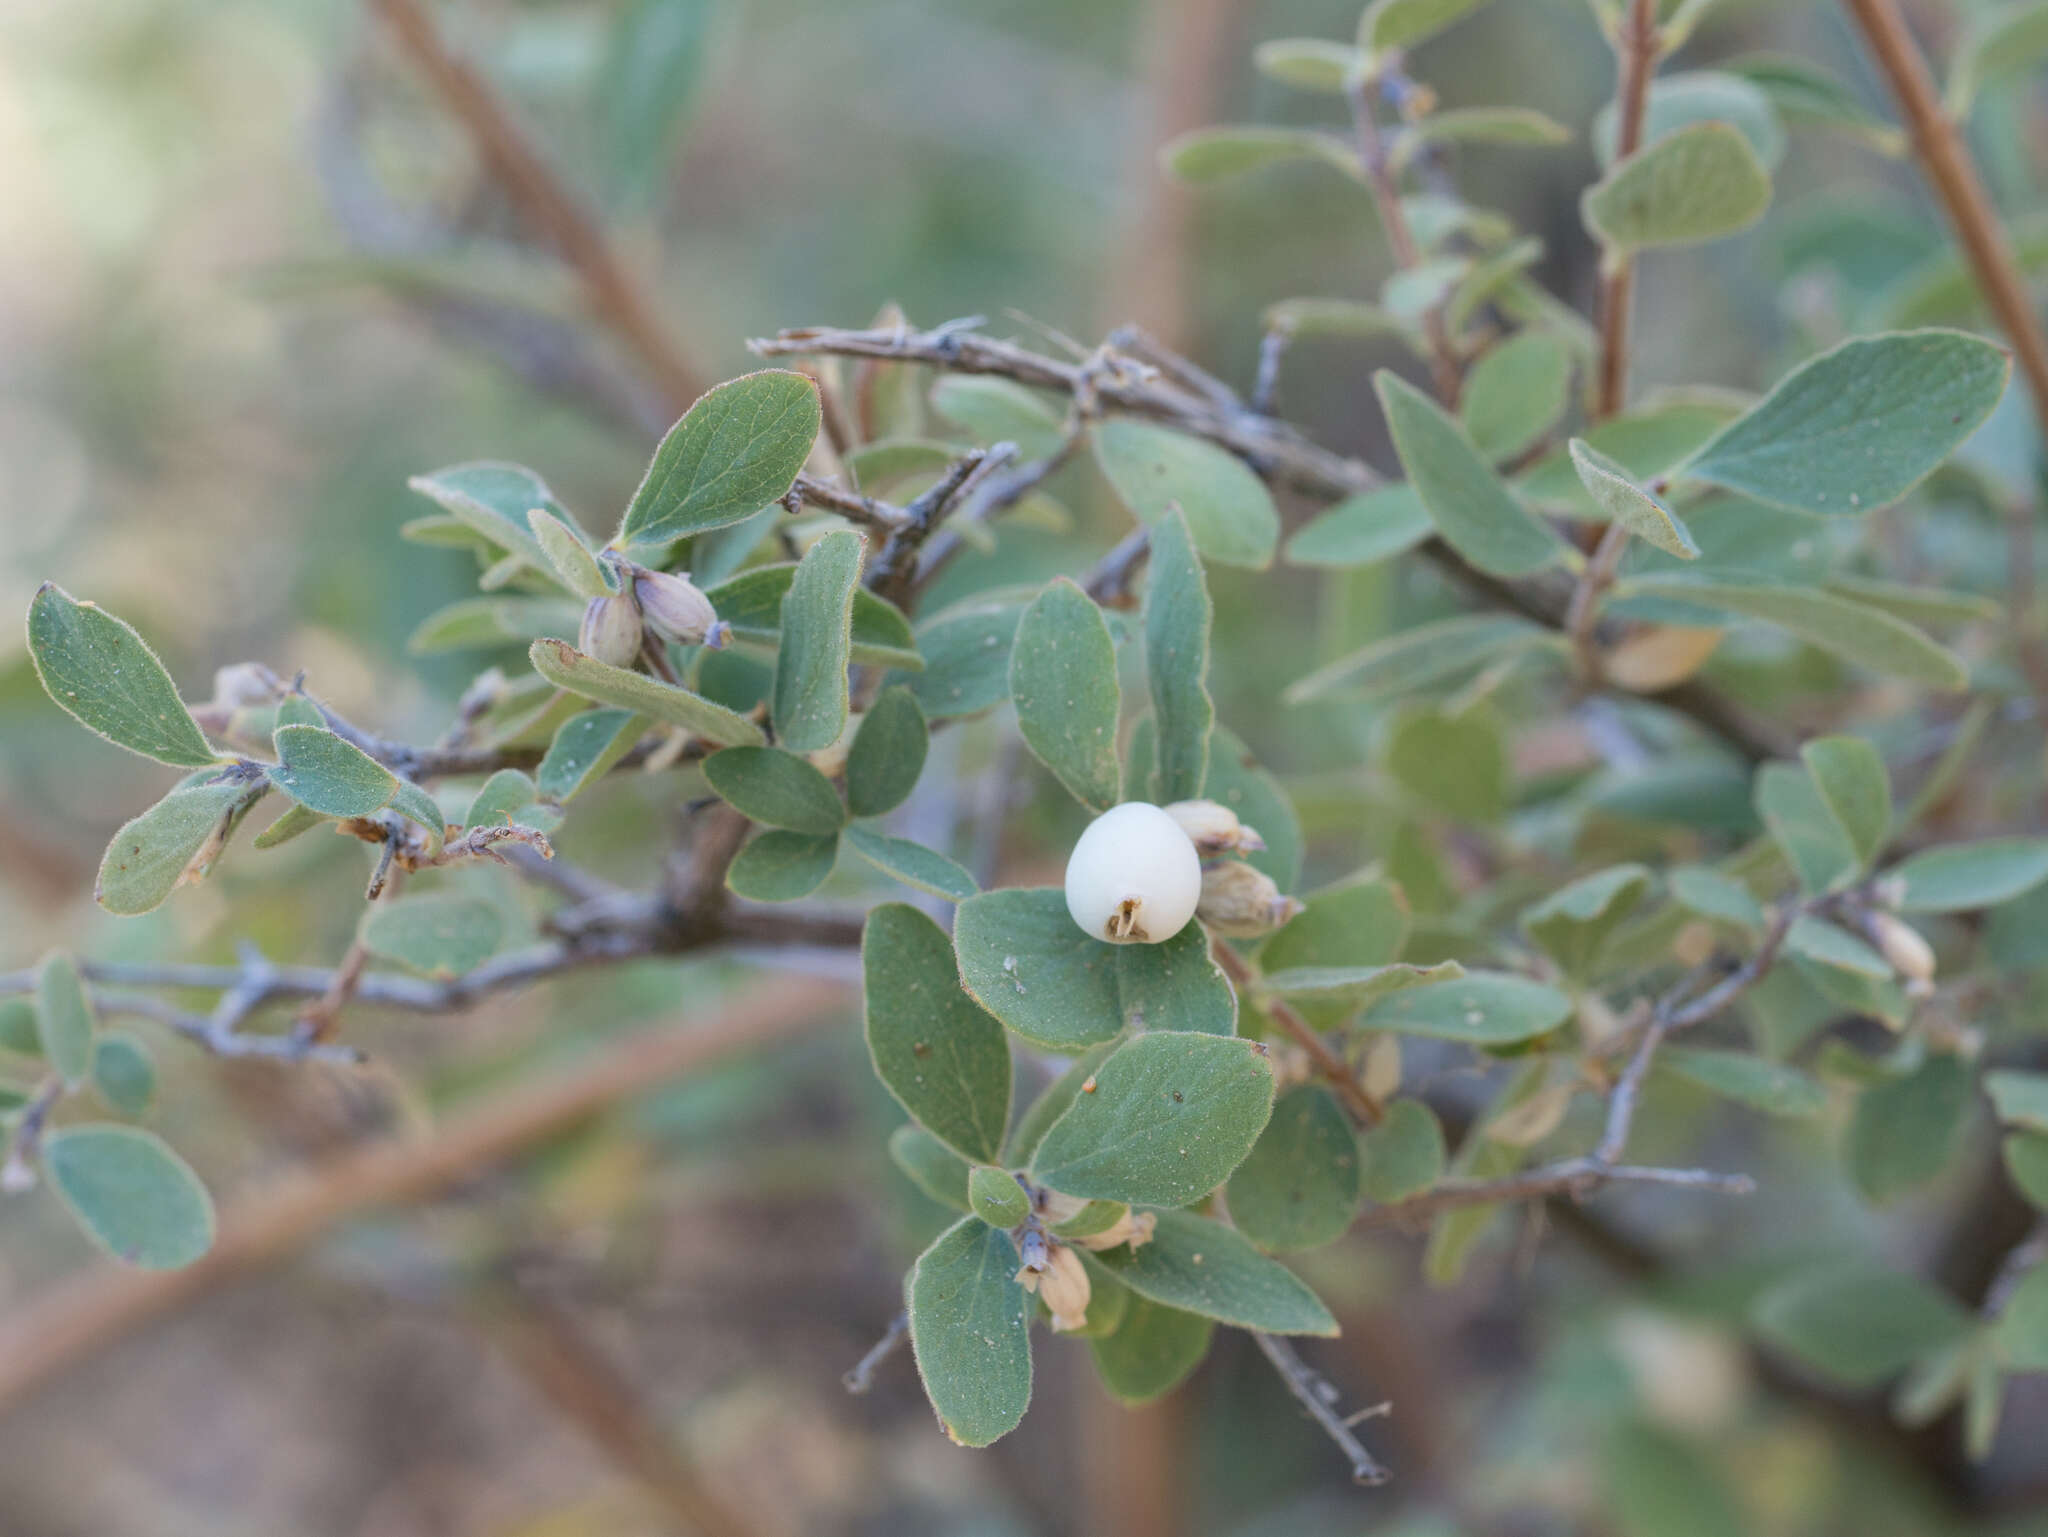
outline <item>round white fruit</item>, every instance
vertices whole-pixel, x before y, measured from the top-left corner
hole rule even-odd
[[[1157,805],[1130,801],[1105,812],[1086,828],[1072,851],[1066,871],[1065,896],[1072,919],[1091,937],[1115,943],[1157,943],[1175,936],[1193,916],[1201,896],[1202,870],[1196,847],[1181,825]]]

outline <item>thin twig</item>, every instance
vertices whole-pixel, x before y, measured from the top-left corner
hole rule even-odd
[[[1614,582],[1632,536],[1626,525],[1614,521],[1604,531],[1593,553],[1588,559],[1574,587],[1564,625],[1577,672],[1585,686],[1598,686],[1605,676],[1597,642],[1600,602]]]
[[[14,1306],[0,1329],[0,1410],[19,1401],[30,1389],[162,1315],[220,1291],[231,1280],[278,1262],[363,1211],[424,1201],[619,1102],[647,1093],[671,1079],[797,1036],[845,996],[842,988],[814,979],[776,979],[726,1006],[612,1043],[577,1068],[548,1071],[449,1119],[424,1139],[369,1145],[234,1203],[223,1213],[214,1247],[195,1264],[177,1271],[139,1271],[111,1266],[63,1280],[40,1297]]]
[[[1100,604],[1111,607],[1127,607],[1132,602],[1130,588],[1137,573],[1149,557],[1150,529],[1142,525],[1135,528],[1101,558],[1081,582],[1082,589]]]
[[[908,1339],[909,1323],[907,1310],[899,1310],[891,1320],[883,1335],[841,1379],[848,1394],[861,1395],[871,1390],[874,1372],[893,1355]]]
[[[1369,1487],[1384,1484],[1391,1475],[1360,1442],[1352,1428],[1358,1420],[1386,1412],[1386,1405],[1375,1406],[1361,1415],[1345,1416],[1337,1408],[1340,1397],[1333,1385],[1304,1362],[1289,1341],[1263,1332],[1251,1331],[1251,1337],[1292,1394],[1348,1459],[1354,1484]]]
[[[1379,84],[1378,78],[1358,73],[1347,80],[1346,93],[1352,114],[1359,162],[1397,267],[1405,271],[1419,267],[1422,257],[1403,205],[1397,172],[1392,167],[1377,120],[1374,98]],[[1436,393],[1446,408],[1455,408],[1460,387],[1460,368],[1447,332],[1441,306],[1433,303],[1422,318]]]
[[[613,251],[596,219],[535,149],[483,75],[447,47],[421,0],[368,0],[406,52],[470,134],[478,152],[520,212],[576,273],[588,292],[594,309],[637,355],[676,413],[702,393],[703,379],[671,337],[655,303]]]
[[[9,1140],[5,1160],[0,1162],[0,1193],[21,1193],[33,1188],[36,1182],[35,1163],[49,1115],[65,1092],[65,1081],[55,1072],[45,1078],[29,1101],[21,1110]]]
[[[1662,47],[1655,0],[1629,0],[1629,10],[1616,39],[1618,75],[1616,93],[1617,127],[1615,162],[1623,161],[1640,147],[1650,85]],[[1600,422],[1623,411],[1626,396],[1634,262],[1625,252],[1603,257],[1598,319],[1600,343],[1598,375],[1592,419]]]
[[[1281,999],[1266,996],[1259,1003],[1268,1015],[1308,1056],[1319,1074],[1331,1085],[1354,1118],[1368,1126],[1378,1124],[1384,1114],[1382,1105],[1360,1084],[1358,1077],[1301,1015]],[[1255,983],[1251,967],[1220,935],[1211,942],[1211,954],[1242,997]]]

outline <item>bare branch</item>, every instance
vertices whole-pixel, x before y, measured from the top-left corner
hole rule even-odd
[[[1391,1475],[1358,1440],[1352,1428],[1359,1420],[1387,1412],[1389,1405],[1378,1405],[1353,1417],[1339,1413],[1340,1394],[1328,1380],[1305,1364],[1290,1342],[1279,1337],[1256,1331],[1249,1331],[1256,1344],[1296,1399],[1349,1460],[1353,1483],[1369,1487],[1384,1484]]]
[[[908,1338],[909,1324],[907,1310],[899,1310],[891,1320],[883,1335],[841,1379],[848,1394],[861,1395],[871,1390],[874,1372],[896,1352]]]

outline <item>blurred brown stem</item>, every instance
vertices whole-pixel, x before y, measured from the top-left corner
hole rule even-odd
[[[1640,147],[1649,89],[1661,48],[1655,0],[1632,0],[1617,41],[1617,138],[1614,158],[1617,165]],[[1626,254],[1603,258],[1599,321],[1600,344],[1599,371],[1593,416],[1595,423],[1619,413],[1625,406],[1634,263]]]
[[[107,1266],[60,1283],[41,1298],[17,1307],[0,1331],[0,1414],[43,1382],[152,1321],[295,1253],[340,1223],[365,1212],[425,1200],[606,1109],[671,1079],[798,1035],[844,996],[839,988],[820,979],[783,978],[767,982],[709,1016],[685,1020],[614,1043],[573,1071],[551,1071],[455,1116],[422,1140],[369,1145],[242,1199],[224,1211],[214,1246],[201,1260],[180,1271],[140,1271]]]
[[[615,253],[593,214],[546,163],[482,73],[447,48],[422,0],[367,0],[405,52],[468,131],[480,156],[523,217],[554,247],[583,283],[595,311],[639,359],[676,414],[704,391],[703,379],[668,331],[655,303]]]

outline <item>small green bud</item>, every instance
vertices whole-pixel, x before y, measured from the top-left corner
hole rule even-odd
[[[970,1171],[968,1189],[970,1207],[983,1221],[994,1227],[1008,1229],[1022,1222],[1030,1212],[1029,1199],[1013,1174],[992,1166],[978,1166]]]

